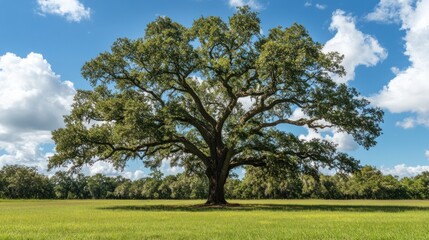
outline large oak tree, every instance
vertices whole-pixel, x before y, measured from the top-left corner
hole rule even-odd
[[[123,168],[128,160],[141,159],[149,166],[158,166],[164,158],[191,170],[203,169],[209,180],[209,193],[207,204],[225,204],[224,185],[230,171],[238,167],[248,165],[267,168],[273,173],[301,172],[314,173],[322,167],[335,168],[350,172],[358,167],[358,161],[336,150],[336,146],[328,141],[316,139],[306,141],[298,138],[288,126],[301,126],[313,129],[333,128],[352,135],[355,141],[367,149],[376,144],[375,138],[381,134],[380,124],[383,114],[380,109],[371,107],[366,99],[362,98],[355,89],[333,81],[331,76],[344,74],[340,55],[336,53],[323,53],[321,44],[314,42],[302,25],[294,24],[288,28],[273,28],[266,37],[260,34],[260,19],[255,13],[244,7],[239,9],[226,22],[219,17],[200,17],[189,28],[174,22],[169,17],[160,17],[148,25],[144,37],[134,40],[123,38],[117,40],[113,45],[110,52],[105,52],[85,64],[82,69],[82,75],[93,85],[93,90],[78,90],[71,113],[65,117],[65,127],[54,131],[53,138],[56,144],[56,154],[48,160],[50,168],[69,164],[76,168],[99,161],[109,161],[119,168]],[[298,116],[296,110],[305,113]]]

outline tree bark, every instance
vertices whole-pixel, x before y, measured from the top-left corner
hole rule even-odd
[[[223,171],[215,172],[208,170],[207,172],[207,176],[209,180],[209,187],[208,198],[206,204],[207,205],[225,205],[228,203],[225,199],[225,192],[224,187],[228,173],[225,174]]]

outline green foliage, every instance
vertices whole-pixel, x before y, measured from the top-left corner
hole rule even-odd
[[[69,174],[65,172],[60,172],[55,173],[50,179],[54,187],[54,191],[56,198],[63,199],[83,199],[91,197],[87,187],[88,178],[82,174],[78,174],[74,176]]]
[[[35,168],[28,167],[16,165],[8,165],[3,167],[0,171],[0,197],[11,198],[31,198],[38,199],[49,198],[53,198],[53,187],[48,177],[42,175],[37,172]]]
[[[360,171],[355,173],[348,183],[349,185],[349,191],[348,195],[352,198],[375,199],[397,199],[406,198],[406,189],[400,184],[398,180],[390,175],[385,176],[378,170],[373,167],[369,166],[364,166]]]
[[[410,196],[417,199],[427,199],[429,196],[429,172],[426,171],[421,174],[417,175],[414,179],[403,179],[403,182],[407,182],[406,186],[408,186],[408,191]]]

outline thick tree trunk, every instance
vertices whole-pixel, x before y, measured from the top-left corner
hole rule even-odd
[[[206,205],[224,205],[228,203],[225,199],[225,194],[224,187],[228,174],[216,173],[214,173],[207,171],[207,175],[209,180],[209,186],[208,199],[206,203]]]
[[[229,174],[229,165],[231,157],[233,152],[224,147],[219,147],[212,151],[213,161],[212,160],[213,165],[208,165],[206,170],[206,174],[208,178],[209,182],[209,188],[208,197],[206,205],[226,205],[224,185]],[[221,140],[218,141],[221,142]]]

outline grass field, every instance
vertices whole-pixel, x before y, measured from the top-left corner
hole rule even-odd
[[[429,239],[429,201],[363,201],[359,200],[347,201],[317,200],[264,200],[230,201],[241,205],[227,208],[210,208],[194,206],[204,201],[142,200],[0,200],[0,239]]]

